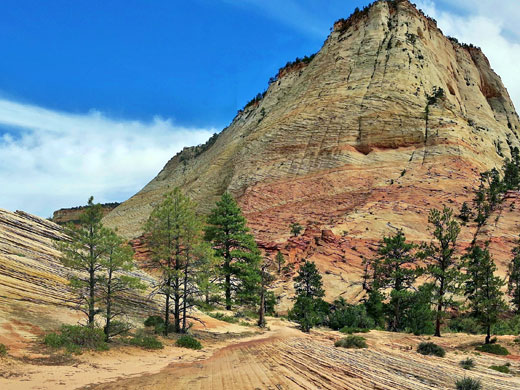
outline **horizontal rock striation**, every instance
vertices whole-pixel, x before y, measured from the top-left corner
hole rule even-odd
[[[171,159],[157,176],[140,191],[105,217],[105,221],[129,238],[138,237],[152,209],[167,191],[179,186],[198,203],[201,212],[207,212],[224,191],[230,191],[238,200],[256,237],[264,247],[283,247],[289,238],[289,224],[296,221],[304,226],[329,231],[347,246],[361,248],[400,228],[413,240],[422,241],[428,239],[427,216],[429,208],[446,205],[459,210],[463,201],[470,201],[481,171],[501,166],[513,147],[519,146],[519,118],[505,88],[480,49],[459,43],[445,36],[433,20],[425,16],[407,0],[377,2],[365,10],[337,22],[322,48],[309,62],[280,72],[261,99],[240,112],[230,125],[203,147],[188,148]],[[353,250],[340,250],[338,256],[347,262],[335,271],[330,269],[333,261],[326,251],[337,251],[337,244],[323,243],[321,255],[302,253],[300,257],[317,258],[325,271],[336,272],[338,277],[327,277],[332,283],[345,278],[359,284],[356,268],[360,260]],[[513,212],[508,228],[515,228],[519,221]],[[471,231],[466,238],[471,241]]]

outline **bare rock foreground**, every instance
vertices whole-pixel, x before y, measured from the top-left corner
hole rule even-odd
[[[425,338],[386,332],[373,331],[366,336],[370,348],[361,350],[352,350],[334,347],[332,338],[339,338],[338,334],[314,332],[308,337],[297,330],[284,326],[275,326],[272,331],[261,337],[227,346],[219,350],[206,360],[189,363],[173,363],[159,373],[119,380],[114,382],[84,388],[99,390],[157,390],[178,389],[201,390],[314,390],[318,389],[337,390],[411,390],[454,389],[455,381],[466,376],[480,379],[486,390],[511,390],[520,388],[520,378],[512,375],[502,374],[488,368],[492,364],[512,363],[512,370],[520,369],[519,355],[501,359],[490,356],[476,356],[470,353],[470,345],[478,340],[475,336],[449,335],[438,341],[449,350],[445,358],[423,356],[415,352],[416,345]],[[470,371],[460,368],[458,362],[469,355],[476,361],[476,367]],[[454,346],[458,347],[459,351],[453,351]]]

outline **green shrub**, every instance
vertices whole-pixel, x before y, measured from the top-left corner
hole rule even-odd
[[[156,324],[154,328],[154,333],[157,334],[164,334],[165,326],[164,322],[159,324]],[[171,333],[175,333],[175,325],[171,323],[169,323],[168,328],[168,332]]]
[[[151,316],[150,316],[144,321],[144,325],[147,327],[154,327],[158,325],[164,324],[164,321],[162,317],[161,316],[153,315]]]
[[[348,327],[346,326],[338,330],[342,333],[346,334],[361,333],[367,333],[371,330],[370,329],[362,328]]]
[[[59,333],[50,333],[44,337],[44,343],[48,346],[54,348],[65,348],[68,352],[75,353],[79,353],[83,350],[108,350],[108,345],[105,341],[105,336],[102,329],[87,326],[69,325],[62,325]]]
[[[498,344],[485,344],[476,348],[477,351],[484,352],[497,355],[509,355],[509,351],[504,347]]]
[[[475,364],[474,365],[474,360],[470,358],[468,358],[463,360],[459,363],[461,367],[467,370],[474,368]]]
[[[130,324],[120,321],[112,321],[110,324],[110,337],[121,335],[126,335],[131,329],[131,328]]]
[[[336,341],[335,344],[336,347],[351,348],[358,349],[363,348],[367,348],[366,340],[365,338],[360,336],[351,335]]]
[[[498,335],[518,335],[520,332],[520,315],[517,315],[510,318],[504,319],[500,319],[492,326],[491,333]]]
[[[202,346],[200,342],[193,337],[188,335],[184,335],[177,339],[176,344],[176,345],[180,347],[193,349],[198,350],[202,349]]]
[[[445,355],[445,350],[441,347],[432,342],[421,342],[417,348],[417,352],[423,355],[432,355],[440,357],[444,357]]]
[[[232,316],[226,315],[222,313],[216,312],[218,313],[209,313],[209,316],[218,320],[230,323],[236,323],[240,321],[236,318]]]
[[[496,366],[497,365],[490,366],[490,369],[503,373],[510,373],[509,365],[505,364],[506,365]]]
[[[155,337],[150,335],[146,335],[142,333],[137,333],[136,335],[131,338],[128,342],[131,345],[136,346],[147,349],[161,349],[164,347],[162,343]]]
[[[465,379],[458,380],[456,383],[456,390],[481,390],[482,386],[480,380],[476,380],[471,378],[463,378]]]
[[[7,354],[8,349],[4,344],[0,343],[0,357],[4,357],[8,355]]]
[[[453,332],[459,332],[471,334],[480,334],[484,332],[482,327],[475,318],[467,316],[459,316],[450,320],[448,326],[449,330]]]
[[[344,328],[370,329],[375,327],[375,321],[368,315],[366,307],[362,304],[354,305],[347,304],[343,297],[335,300],[333,304],[329,315],[328,324],[332,329],[337,330]]]

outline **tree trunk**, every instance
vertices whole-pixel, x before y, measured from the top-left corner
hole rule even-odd
[[[110,337],[110,333],[111,311],[111,288],[112,270],[110,270],[109,273],[107,284],[106,310],[106,323],[104,331],[105,333],[105,341],[108,342]]]
[[[171,278],[169,277],[167,281],[167,291],[166,295],[165,312],[165,318],[164,325],[165,323],[164,336],[168,336],[169,327],[169,323],[170,303],[170,290]]]
[[[261,287],[260,306],[259,313],[258,326],[261,327],[265,327],[265,290],[264,286]]]
[[[231,310],[231,279],[230,264],[229,259],[226,259],[226,263],[224,265],[226,272],[226,279],[225,286],[224,286],[226,290],[226,310]]]
[[[89,271],[89,291],[88,314],[88,323],[89,327],[94,325],[95,317],[95,276],[94,267],[92,263],[91,263]]]
[[[441,337],[440,329],[441,323],[441,318],[443,305],[444,287],[444,278],[442,278],[441,281],[439,291],[439,296],[438,300],[436,318],[435,331],[434,336],[437,337]]]
[[[186,313],[187,311],[188,289],[187,284],[188,286],[188,278],[189,264],[188,257],[189,255],[187,254],[184,270],[183,292],[183,299],[182,320],[182,333],[186,333],[187,329],[187,317]]]
[[[180,295],[179,282],[179,278],[175,277],[174,298],[174,323],[175,333],[180,333],[180,300],[181,296]]]
[[[491,332],[491,326],[489,323],[487,326],[487,332],[485,340],[485,344],[490,344]]]

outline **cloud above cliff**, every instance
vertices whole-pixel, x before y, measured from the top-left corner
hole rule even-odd
[[[444,0],[419,0],[417,5],[429,15],[437,20],[439,28],[447,35],[453,36],[462,42],[471,43],[481,48],[490,61],[492,67],[502,80],[508,90],[517,110],[520,109],[520,73],[517,68],[520,61],[520,32],[517,27],[520,16],[520,6],[517,0],[502,0],[498,2],[494,0],[481,0],[477,2],[466,0],[459,0],[455,2]]]
[[[176,126],[171,119],[155,118],[149,122],[113,119],[98,111],[76,114],[55,111],[33,105],[0,98],[0,207],[12,210],[23,206],[25,211],[46,217],[58,208],[85,204],[91,194],[100,202],[125,200],[152,179],[172,156],[186,146],[204,143],[216,129],[201,129]]]

